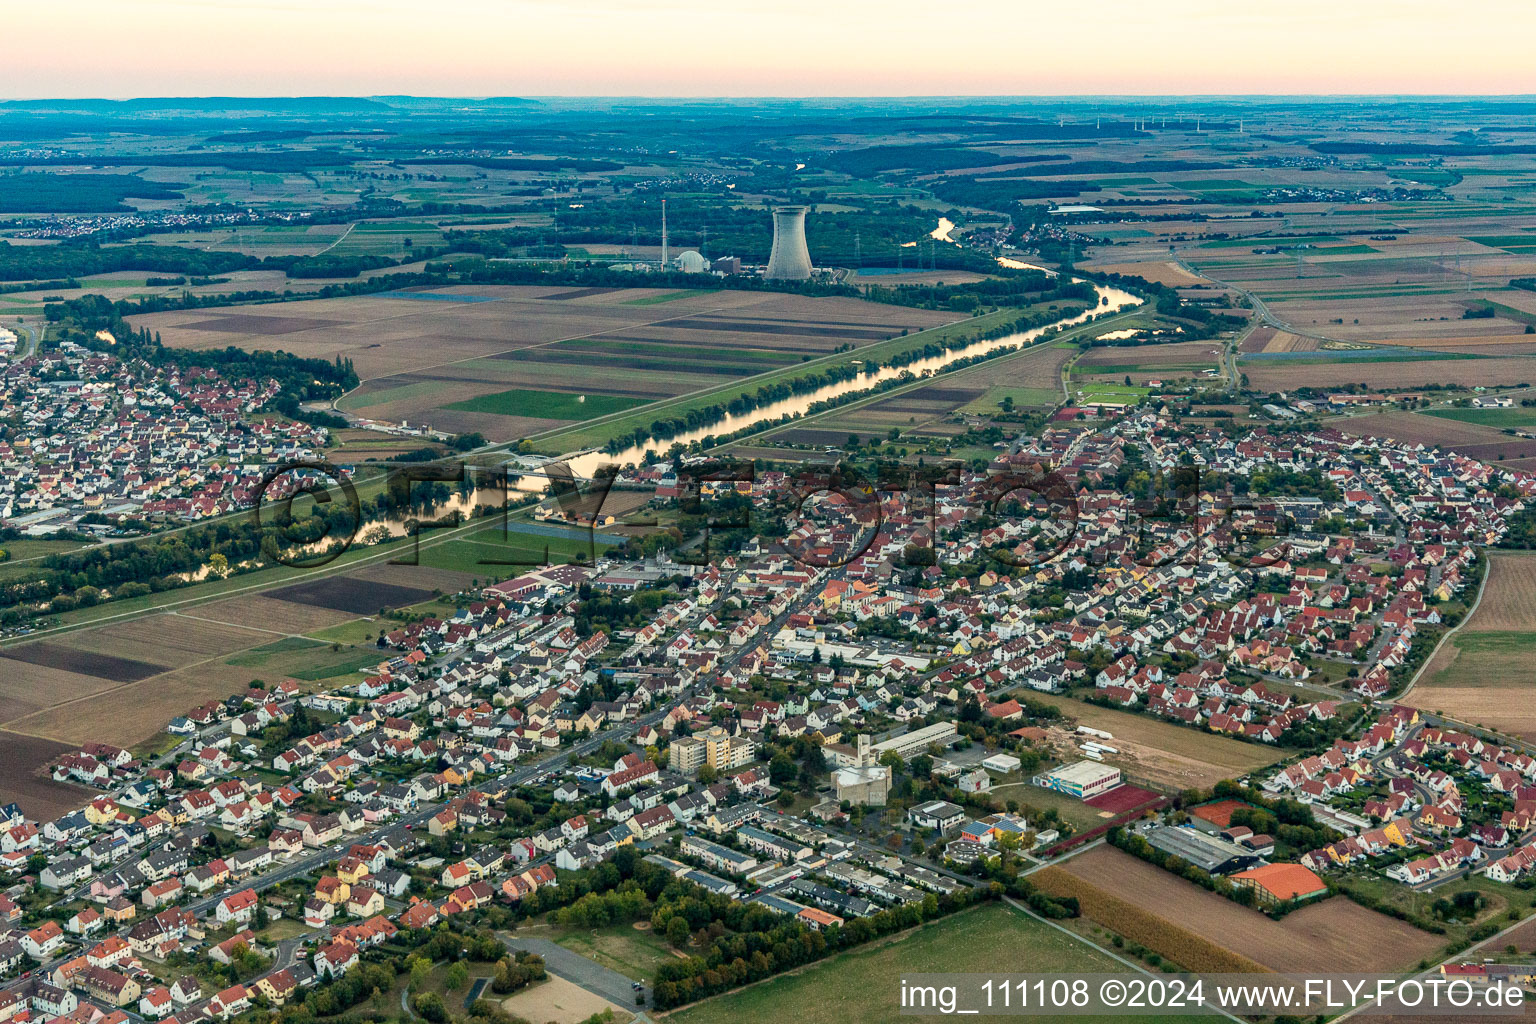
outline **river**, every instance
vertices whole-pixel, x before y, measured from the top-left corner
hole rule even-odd
[[[947,218],[940,217],[936,228],[930,233],[930,237],[936,240],[947,242],[953,244],[959,244],[951,237],[951,233],[954,229],[956,225]]]
[[[741,414],[731,414],[707,427],[696,429],[662,440],[651,438],[611,455],[599,450],[565,460],[577,477],[589,478],[603,465],[641,463],[647,450],[663,451],[678,443],[686,445],[705,437],[727,435],[758,425],[767,425],[788,415],[801,416],[818,403],[865,391],[907,373],[917,377],[930,376],[957,361],[991,353],[1007,347],[1023,347],[1035,341],[1048,330],[1083,323],[1092,316],[1112,313],[1142,302],[1134,295],[1118,288],[1094,285],[1100,301],[1096,307],[1046,326],[982,341],[932,357],[918,360],[901,367],[876,367],[848,380],[828,385],[811,392],[793,396]],[[659,410],[657,415],[666,417],[666,410]]]
[[[1026,270],[1032,270],[1042,272],[1050,276],[1057,276],[1057,272],[1044,267],[1006,257],[997,257],[996,262],[1007,269]]]

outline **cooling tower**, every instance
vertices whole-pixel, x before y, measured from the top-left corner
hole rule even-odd
[[[789,206],[773,209],[774,235],[768,266],[764,276],[771,280],[805,280],[811,276],[812,266],[806,243],[804,229],[807,206]]]

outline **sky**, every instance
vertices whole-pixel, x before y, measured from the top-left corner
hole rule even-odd
[[[1536,94],[1536,66],[1528,53],[1536,32],[1536,5],[1526,0],[1288,0],[1283,4],[1204,0],[1105,0],[1084,4],[1022,0],[836,0],[708,0],[252,0],[55,0],[11,5],[4,20],[5,66],[0,96],[15,98],[237,95],[256,96],[409,94],[445,96],[855,96],[1475,93]]]

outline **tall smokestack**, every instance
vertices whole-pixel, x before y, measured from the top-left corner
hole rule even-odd
[[[764,276],[771,280],[805,280],[812,275],[812,265],[806,242],[804,229],[807,206],[787,206],[773,209],[774,236],[768,266]]]
[[[668,239],[666,215],[666,199],[661,200],[662,226],[661,262],[660,269],[665,270],[668,262]]]

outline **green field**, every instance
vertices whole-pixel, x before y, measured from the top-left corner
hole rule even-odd
[[[1314,255],[1352,255],[1376,253],[1380,251],[1374,247],[1361,243],[1354,244],[1326,245],[1315,247]]]
[[[1205,361],[1195,360],[1173,363],[1163,363],[1141,364],[1133,363],[1111,364],[1100,364],[1078,367],[1078,374],[1112,375],[1121,374],[1144,374],[1155,377],[1172,375],[1181,371],[1208,369],[1215,368],[1217,361],[1213,358]]]
[[[1005,308],[943,326],[898,337],[786,367],[748,380],[738,380],[691,396],[663,401],[609,421],[570,428],[536,440],[537,451],[558,453],[580,448],[600,446],[613,437],[626,435],[657,420],[681,416],[692,409],[702,409],[728,401],[743,392],[854,362],[882,363],[895,354],[921,348],[930,342],[939,343],[952,338],[971,338],[1001,324],[1013,322],[1019,314],[1019,309]],[[1103,322],[1070,329],[1060,340],[1072,337],[1086,329],[1103,330]],[[1069,315],[1080,311],[1080,303],[1057,304],[1060,314]]]
[[[339,225],[265,225],[243,226],[228,233],[214,248],[225,251],[243,251],[261,255],[282,253],[313,254],[329,248],[345,231],[347,227]]]
[[[375,667],[386,659],[385,654],[376,648],[346,649],[336,653],[328,648],[323,652],[306,652],[308,657],[318,660],[319,664],[293,670],[287,673],[295,678],[307,681],[317,681],[358,672]],[[328,659],[324,655],[333,656]]]
[[[1074,379],[1073,384],[1073,390],[1084,397],[1093,398],[1136,399],[1151,393],[1152,389],[1148,387],[1101,383],[1086,383],[1079,387]]]
[[[899,1020],[942,1020],[941,1016],[905,1016],[900,1009],[900,978],[912,973],[1035,973],[1074,972],[1130,973],[1130,969],[1075,938],[1002,904],[987,904],[932,923],[891,941],[880,942],[829,958],[797,972],[711,999],[666,1016],[674,1024],[734,1024],[745,1021],[785,1024],[883,1024]],[[1074,1016],[1070,1020],[1101,1024],[1124,1017]],[[1011,1014],[1010,1021],[1044,1021],[1059,1018]],[[1164,1021],[1209,1020],[1208,1016],[1182,1017],[1158,1015]]]
[[[364,394],[353,393],[345,396],[337,402],[337,407],[349,411],[353,411],[422,395],[433,394],[441,390],[442,384],[437,381],[425,381],[395,387]]]
[[[0,550],[6,551],[9,556],[8,562],[17,562],[22,560],[38,558],[51,554],[72,551],[87,545],[83,542],[70,540],[56,540],[20,538],[15,540],[0,541]]]
[[[639,929],[628,923],[600,929],[579,929],[549,936],[560,945],[635,980],[652,978],[658,965],[674,958],[670,948],[664,940],[648,928]],[[521,930],[519,934],[538,935],[532,930]]]
[[[504,540],[499,530],[481,531],[472,539],[457,539],[435,547],[422,549],[420,563],[425,566],[475,574],[483,578],[505,578],[517,575],[534,566],[587,560],[592,557],[594,543],[598,555],[615,541],[595,534],[591,540],[574,530],[564,536],[550,536],[518,531],[513,524]]]
[[[977,415],[997,414],[1000,410],[1000,404],[1005,397],[1012,397],[1016,409],[1051,409],[1062,402],[1064,396],[1058,388],[995,386],[988,389],[982,396],[960,408],[961,412]]]
[[[701,361],[707,359],[707,371],[712,374],[751,377],[799,360],[791,353],[749,348],[732,348],[727,352],[703,352],[698,348],[660,343],[585,338],[565,341],[552,346],[508,354],[515,361],[543,362],[546,352],[557,357],[570,352],[594,365],[601,364],[616,372],[636,371],[661,373],[664,377],[684,372],[698,372],[706,368]],[[506,360],[496,360],[488,369],[505,372]]]
[[[232,654],[224,659],[225,665],[249,670],[252,678],[273,681],[286,677],[312,682],[330,679],[371,668],[382,662],[386,656],[373,646],[342,646],[338,649],[331,644],[308,638],[293,637]]]
[[[687,362],[699,361],[701,353],[698,348],[685,345],[675,345],[657,342],[616,341],[598,338],[585,338],[561,342],[551,348],[563,351],[579,351],[628,356],[638,355],[664,357]],[[773,350],[733,348],[729,358],[734,362],[753,362],[765,364],[749,372],[762,372],[774,366],[796,361],[796,357],[791,353]]]
[[[328,251],[333,255],[356,255],[360,254],[402,256],[409,254],[413,248],[423,248],[441,245],[445,238],[436,225],[427,222],[426,221],[367,221],[358,223]],[[405,244],[407,239],[413,244],[409,248]]]
[[[1536,426],[1536,409],[1514,407],[1501,409],[1484,409],[1456,408],[1425,410],[1424,414],[1440,418],[1500,428],[1519,428]]]
[[[1229,238],[1203,242],[1198,249],[1219,249],[1255,247],[1259,248],[1278,247],[1291,247],[1302,244],[1315,245],[1326,242],[1340,242],[1340,238],[1335,235],[1317,235],[1290,237],[1274,237],[1256,235],[1239,238]]]
[[[1536,635],[1522,631],[1499,630],[1495,631],[1473,631],[1469,628],[1456,633],[1450,640],[1460,651],[1473,655],[1486,656],[1503,655],[1527,658],[1536,654]]]
[[[1359,352],[1364,350],[1342,350],[1333,355],[1321,350],[1306,353],[1306,358],[1265,359],[1259,354],[1248,353],[1239,356],[1239,363],[1246,366],[1261,364],[1287,366],[1314,365],[1327,363],[1343,366],[1362,363],[1415,362],[1486,358],[1480,354],[1439,352],[1425,349],[1415,349],[1405,351],[1368,355],[1363,357],[1346,355],[1345,351]]]
[[[640,306],[660,304],[709,293],[706,289],[689,289],[658,295],[644,297],[626,301],[624,305],[635,305]]]
[[[323,643],[338,643],[349,646],[358,644],[371,643],[381,631],[387,631],[392,627],[391,623],[373,618],[362,618],[307,633],[307,637]]]
[[[1490,691],[1507,690],[1512,699],[1523,697],[1530,684],[1532,659],[1536,656],[1536,636],[1526,631],[1497,631],[1475,632],[1463,630],[1449,637],[1448,646],[1436,659],[1434,675],[1426,680],[1426,693],[1433,695],[1438,688],[1472,687]]]
[[[241,666],[250,666],[262,664],[272,655],[289,651],[310,649],[323,646],[322,642],[302,637],[286,637],[277,641],[245,651],[226,659],[226,664]]]
[[[505,391],[481,396],[445,406],[449,410],[549,419],[579,421],[620,412],[649,403],[643,399],[604,395],[579,395],[570,393],[519,389]]]
[[[1524,248],[1536,246],[1536,234],[1524,234],[1520,235],[1484,236],[1466,236],[1469,241],[1492,248],[1508,249],[1515,248]]]
[[[1512,923],[1503,917],[1512,906],[1524,912],[1531,904],[1531,894],[1511,886],[1499,883],[1477,874],[1425,891],[1419,891],[1380,876],[1361,874],[1351,874],[1348,880],[1349,886],[1369,894],[1388,906],[1422,920],[1434,920],[1432,905],[1439,899],[1451,900],[1457,893],[1470,890],[1485,894],[1489,903],[1478,915],[1477,922],[1495,921],[1501,929]],[[1446,937],[1453,942],[1463,939],[1472,928],[1469,922],[1446,923]]]
[[[1070,824],[1079,832],[1088,831],[1104,824],[1107,820],[1105,813],[1073,797],[1037,786],[1015,772],[997,779],[992,790],[993,803],[1000,808],[1006,807],[1008,801],[1014,801],[1037,812],[1055,811],[1062,820]]]
[[[1388,173],[1393,177],[1435,186],[1442,186],[1455,184],[1460,180],[1461,172],[1434,168],[1391,168]]]
[[[1233,179],[1202,179],[1175,182],[1171,182],[1175,187],[1193,191],[1226,191],[1254,189],[1260,187],[1254,183]]]
[[[134,745],[132,749],[133,756],[143,759],[148,759],[161,756],[173,749],[182,742],[183,738],[162,730],[143,742]]]

